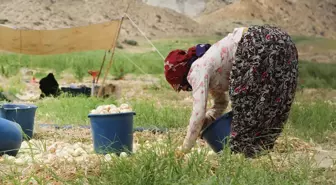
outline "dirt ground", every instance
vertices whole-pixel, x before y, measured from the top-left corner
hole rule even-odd
[[[335,151],[329,149],[324,146],[320,146],[313,143],[308,143],[294,137],[287,138],[280,138],[277,142],[275,152],[271,155],[276,159],[281,159],[283,154],[291,150],[291,152],[295,152],[297,156],[309,154],[316,162],[317,167],[322,168],[328,168],[333,166],[336,155]],[[141,96],[143,98],[159,99],[159,95],[154,97],[150,94],[146,93],[146,86],[157,83],[159,79],[149,78],[145,76],[136,77],[132,75],[128,75],[122,80],[108,80],[107,83],[112,83],[117,85],[123,95],[123,98],[127,99]],[[47,140],[52,143],[56,138],[60,141],[68,143],[74,143],[78,142],[83,143],[89,143],[91,140],[90,130],[85,128],[71,129],[68,130],[64,129],[55,130],[51,127],[44,128],[37,127],[35,139],[38,140]],[[22,99],[15,102],[24,102],[35,101],[40,92],[37,83],[26,83],[27,94],[18,97]],[[320,95],[336,101],[336,91],[320,92],[322,90],[311,89],[307,89],[302,92],[303,93],[302,97],[310,97],[311,100],[318,97],[313,95]],[[192,104],[192,100],[187,93],[181,93],[178,98],[181,99],[180,104],[182,106],[189,106]],[[151,140],[157,137],[157,136],[150,134],[144,135],[140,133],[135,136],[138,140],[139,139]],[[73,79],[69,76],[66,78],[58,80],[61,85],[66,85]],[[82,84],[90,85],[90,78],[86,78]],[[287,147],[288,143],[290,143],[290,148]],[[159,137],[165,137],[163,135]],[[136,86],[139,88],[134,88]]]

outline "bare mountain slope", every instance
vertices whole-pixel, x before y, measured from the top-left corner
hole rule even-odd
[[[119,17],[125,10],[127,5],[127,1],[117,0],[59,0],[0,0],[0,20],[3,24],[24,29],[51,29],[85,25],[89,24],[102,22]],[[199,27],[197,22],[187,16],[166,8],[161,8],[147,5],[141,2],[135,1],[131,5],[128,13],[130,16],[148,36],[187,35],[203,34],[206,32],[200,27]],[[121,35],[124,37],[139,35],[139,33],[131,24],[127,19],[122,26]]]
[[[234,27],[246,25],[268,23],[280,26],[288,31],[292,34],[322,36],[332,38],[336,38],[336,0],[222,0],[171,0],[167,1],[159,0],[129,0],[132,2],[129,12],[131,17],[148,36],[153,37],[181,36],[190,35],[210,35],[215,33],[215,31],[223,33],[232,31]],[[0,0],[0,24],[8,25],[26,29],[51,29],[85,25],[95,23],[103,22],[118,17],[126,8],[128,1],[124,0]],[[140,35],[140,33],[131,25],[129,20],[126,20],[122,27],[121,36],[125,38]]]
[[[334,0],[277,0],[241,0],[223,7],[209,14],[198,17],[197,21],[203,25],[207,26],[211,26],[220,31],[231,31],[232,23],[235,22],[237,26],[242,25],[266,23],[278,25],[287,30],[292,34],[314,35],[325,36],[325,37],[336,38],[336,1]]]

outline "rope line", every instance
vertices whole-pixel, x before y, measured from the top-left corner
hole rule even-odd
[[[147,73],[139,66],[131,59],[123,53],[121,52],[117,53],[119,54],[120,53],[125,58],[139,69],[141,72],[149,77],[150,77],[150,74]],[[151,77],[150,79],[152,83],[152,84],[156,86],[155,83]]]
[[[165,58],[160,52],[154,45],[147,37],[144,32],[140,29],[130,17],[126,12],[125,14],[129,20],[130,20],[134,27],[136,27],[138,30],[146,39],[152,46],[157,52],[161,57],[164,61]]]

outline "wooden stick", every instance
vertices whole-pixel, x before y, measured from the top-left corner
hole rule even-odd
[[[112,65],[114,53],[115,53],[115,45],[112,49],[112,52],[110,60],[108,66],[104,75],[104,77],[101,85],[97,94],[99,98],[100,95],[101,97],[103,87],[107,76],[110,69]],[[119,28],[119,31],[122,23],[123,17],[120,22],[118,30]],[[117,37],[116,35],[114,43],[116,43],[116,41],[118,37],[119,33],[117,33]]]
[[[21,65],[21,61],[22,49],[22,30],[20,30],[20,49],[19,62],[20,66]]]
[[[102,69],[105,62],[106,56],[107,51],[105,51],[105,52],[102,63],[100,67],[100,69],[98,75],[98,76],[95,83],[99,83],[98,82]]]
[[[102,85],[100,86],[99,91],[97,94],[99,96],[101,96],[102,90],[107,76],[110,69],[112,65],[114,53],[115,53],[116,43],[120,33],[121,27],[122,24],[124,19],[124,15],[123,15],[120,22],[117,34],[115,38],[113,47],[112,48],[112,52],[108,67],[107,66],[106,73],[104,75],[103,82],[102,80]],[[130,5],[130,3],[129,3],[125,12],[125,14],[128,10]]]

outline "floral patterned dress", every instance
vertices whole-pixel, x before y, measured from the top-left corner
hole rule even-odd
[[[193,101],[193,108],[192,113],[188,127],[188,131],[182,146],[186,151],[192,148],[203,126],[211,123],[223,113],[228,104],[226,92],[229,92],[229,96],[232,103],[232,112],[233,118],[231,124],[230,146],[231,151],[245,154],[248,157],[254,157],[262,151],[273,149],[276,140],[282,131],[287,120],[295,95],[297,85],[298,73],[298,54],[296,46],[289,35],[284,31],[279,28],[267,25],[261,26],[251,26],[247,28],[237,28],[227,36],[213,45],[204,55],[193,63],[189,72],[187,79],[192,87]],[[209,93],[213,96],[214,105],[207,111],[207,101]]]

